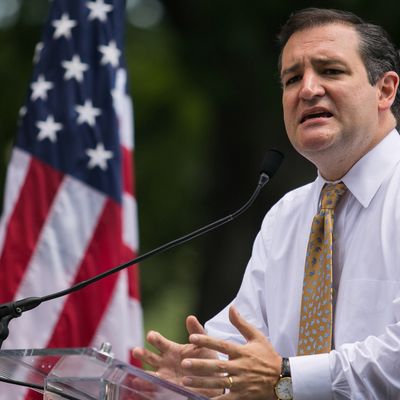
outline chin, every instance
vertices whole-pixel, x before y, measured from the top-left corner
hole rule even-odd
[[[326,150],[333,146],[335,141],[336,135],[331,132],[326,132],[317,131],[313,132],[304,132],[298,137],[296,149],[301,153],[306,152],[312,152],[312,153]]]
[[[307,142],[307,143],[293,145],[297,152],[310,161],[314,164],[319,161],[322,157],[324,158],[327,154],[331,154],[331,152],[335,150],[332,142],[320,141],[314,141],[311,143]]]

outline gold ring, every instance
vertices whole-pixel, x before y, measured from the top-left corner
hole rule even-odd
[[[228,384],[227,389],[231,389],[233,385],[234,381],[233,383],[233,377],[230,375],[227,376],[229,382],[229,386]]]

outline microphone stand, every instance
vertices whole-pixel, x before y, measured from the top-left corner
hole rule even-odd
[[[0,305],[0,348],[9,335],[9,331],[8,324],[12,319],[20,317],[23,312],[33,309],[43,303],[69,294],[79,290],[97,281],[122,270],[128,267],[143,261],[152,256],[166,251],[193,239],[232,221],[250,207],[259,194],[261,190],[269,181],[272,176],[277,170],[283,159],[283,154],[277,150],[270,149],[266,154],[257,186],[251,197],[243,206],[233,213],[226,216],[192,232],[158,247],[144,254],[93,277],[78,283],[66,289],[47,295],[40,297],[30,297]]]

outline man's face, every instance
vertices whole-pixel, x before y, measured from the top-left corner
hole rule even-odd
[[[319,167],[321,162],[331,161],[340,162],[340,158],[356,157],[355,162],[378,142],[378,105],[379,89],[369,83],[366,69],[360,56],[358,35],[353,27],[341,24],[329,24],[324,26],[316,27],[297,32],[291,36],[283,50],[281,76],[283,87],[283,102],[284,120],[288,136],[295,149]]]

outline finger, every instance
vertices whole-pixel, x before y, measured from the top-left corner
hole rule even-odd
[[[229,392],[218,396],[212,397],[212,400],[233,400],[240,399],[240,397],[237,397],[236,393],[234,396],[233,392]]]
[[[237,393],[233,393],[232,391],[228,391],[226,394],[224,390],[224,393],[220,395],[212,397],[212,400],[236,400],[241,398],[239,397],[238,397]]]
[[[138,359],[154,368],[158,368],[160,365],[162,360],[160,356],[146,349],[138,347],[137,347],[132,350],[132,352],[133,356]]]
[[[176,343],[166,338],[158,332],[154,331],[150,331],[147,335],[147,340],[149,343],[160,351],[160,353],[164,353],[168,351],[170,348],[172,346]]]
[[[183,385],[193,388],[212,389],[225,389],[229,388],[231,384],[227,376],[215,377],[207,377],[207,378],[195,376],[185,376],[182,381]]]
[[[222,376],[230,373],[230,362],[226,360],[214,359],[207,359],[189,358],[185,358],[181,363],[181,367],[184,371],[184,375],[190,375],[209,376],[218,374]]]
[[[221,395],[220,395],[210,398],[213,400],[229,400],[234,398],[229,394],[231,393],[225,394],[225,392]]]
[[[229,317],[230,321],[239,331],[246,339],[248,341],[254,340],[260,337],[260,336],[265,337],[258,329],[248,322],[243,318],[241,316],[235,307],[231,306],[229,309]]]
[[[236,360],[225,360],[217,359],[213,360],[209,359],[185,358],[181,363],[181,367],[184,372],[184,375],[191,376],[220,376],[225,377],[229,375],[240,375],[247,372],[247,369],[244,369],[242,364]]]
[[[191,315],[192,316],[188,316],[186,320],[186,327],[189,334],[193,334],[197,333],[201,334],[205,334],[205,331],[203,327],[195,316]]]
[[[205,347],[218,352],[229,355],[232,358],[237,358],[240,354],[238,345],[230,342],[217,339],[211,337],[207,335],[199,334],[193,334],[189,336],[190,343],[200,347]]]
[[[157,391],[157,387],[152,383],[136,377],[132,376],[128,376],[129,388],[134,390],[140,393],[144,393],[149,394],[154,392]]]

